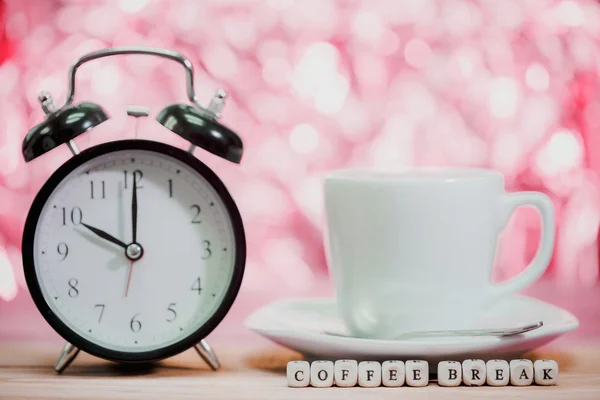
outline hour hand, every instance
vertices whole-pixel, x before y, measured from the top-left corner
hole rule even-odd
[[[82,225],[103,239],[104,239],[113,243],[125,249],[127,248],[127,245],[123,242],[109,234],[104,231],[101,230],[81,222],[81,226]]]

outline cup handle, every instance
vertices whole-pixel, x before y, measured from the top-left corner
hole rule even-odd
[[[540,213],[542,226],[539,246],[535,256],[527,268],[516,276],[501,283],[493,285],[491,291],[492,298],[496,298],[521,290],[535,282],[546,270],[550,262],[552,256],[555,236],[555,221],[553,204],[547,195],[537,192],[519,192],[505,195],[503,207],[507,209],[504,214],[505,218],[503,222],[506,223],[511,214],[519,207],[529,205],[535,207]]]

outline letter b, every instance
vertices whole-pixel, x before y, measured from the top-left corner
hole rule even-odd
[[[455,369],[449,369],[448,372],[449,372],[449,376],[448,379],[451,380],[457,379],[457,370]]]

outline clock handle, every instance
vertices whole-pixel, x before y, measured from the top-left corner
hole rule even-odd
[[[179,63],[184,67],[186,74],[186,83],[188,99],[201,110],[212,116],[213,111],[200,105],[196,97],[194,86],[193,67],[192,63],[180,53],[173,51],[164,49],[134,46],[128,47],[118,47],[103,49],[86,54],[73,62],[69,70],[68,79],[68,90],[65,103],[56,111],[61,110],[73,103],[75,92],[75,75],[78,68],[85,63],[97,59],[115,55],[136,54],[151,55],[170,59]]]

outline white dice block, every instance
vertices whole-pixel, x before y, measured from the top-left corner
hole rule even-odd
[[[382,372],[380,363],[375,361],[363,361],[358,364],[358,382],[359,386],[364,387],[376,387],[381,385],[382,378],[381,373]]]
[[[312,361],[310,368],[310,385],[314,387],[324,388],[325,387],[330,387],[333,385],[334,375],[334,365],[332,361]]]
[[[510,373],[510,384],[514,386],[528,386],[532,384],[534,377],[534,371],[533,364],[531,360],[525,359],[516,359],[510,361],[509,365]]]
[[[429,381],[429,367],[427,361],[421,360],[407,360],[405,364],[406,382],[407,386],[418,387],[423,387],[428,385]]]
[[[390,387],[399,387],[403,385],[405,381],[405,367],[404,362],[397,360],[390,360],[382,363],[381,371],[382,377],[382,382],[383,386]]]
[[[358,362],[355,360],[337,360],[334,365],[334,381],[336,386],[341,387],[352,387],[356,385],[358,380]]]
[[[480,386],[484,384],[486,380],[486,365],[483,360],[473,359],[467,359],[462,362],[462,369],[463,381],[465,385],[470,386]]]
[[[454,361],[443,361],[438,363],[437,375],[438,377],[438,383],[440,386],[449,387],[459,386],[462,382],[462,366],[460,362]]]
[[[490,360],[486,363],[487,379],[486,381],[489,386],[493,386],[498,387],[503,386],[507,386],[509,382],[510,376],[510,371],[508,361],[495,359],[494,360]]]
[[[305,387],[309,386],[310,380],[310,364],[306,361],[292,361],[287,363],[287,379],[289,387]]]
[[[536,385],[545,385],[543,386],[553,385],[557,384],[559,370],[557,362],[553,360],[537,360],[534,364],[534,377]]]

